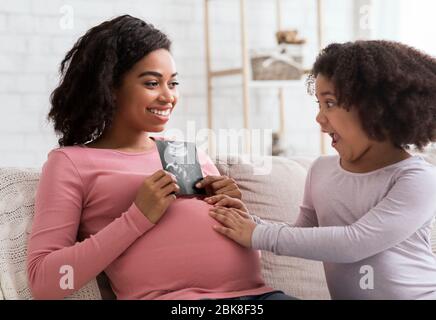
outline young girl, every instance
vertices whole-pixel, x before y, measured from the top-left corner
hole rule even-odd
[[[284,294],[266,286],[261,276],[258,252],[244,248],[217,235],[210,227],[214,221],[207,213],[211,206],[198,198],[178,198],[174,195],[179,189],[174,177],[163,170],[155,142],[147,132],[162,132],[173,111],[178,99],[176,68],[170,52],[170,41],[163,33],[141,20],[130,16],[121,16],[90,29],[70,50],[61,64],[62,81],[52,95],[52,106],[49,116],[54,122],[55,129],[60,133],[59,148],[50,152],[42,172],[36,197],[34,220],[28,248],[28,276],[33,298],[62,298],[69,295],[104,271],[110,280],[111,286],[118,299],[190,299],[231,298],[247,296],[258,299],[289,299]],[[219,176],[218,170],[204,153],[200,153],[199,158],[205,178],[201,184],[216,194],[240,197],[240,192],[233,180]],[[60,280],[65,277],[71,281],[64,283]]]
[[[317,159],[309,170],[299,217],[294,225],[266,223],[257,218],[249,219],[245,207],[240,201],[223,196],[210,197],[209,202],[218,206],[209,213],[221,223],[215,230],[244,246],[290,256],[323,261],[329,290],[333,299],[436,299],[436,259],[432,252],[430,243],[431,227],[436,211],[436,169],[418,156],[413,156],[406,151],[409,144],[421,148],[436,139],[436,60],[402,44],[384,41],[359,41],[354,43],[332,44],[322,51],[315,62],[308,86],[314,88],[320,109],[316,120],[332,140],[332,145],[338,152],[338,156],[324,156]],[[229,209],[220,206],[234,207]]]

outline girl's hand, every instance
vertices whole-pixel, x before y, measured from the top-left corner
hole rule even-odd
[[[248,210],[246,206],[241,200],[228,196],[228,195],[221,194],[219,195],[212,196],[204,199],[207,203],[215,206],[216,207],[220,207],[218,206],[237,209],[242,211],[248,214]]]
[[[154,224],[162,217],[168,207],[176,198],[175,193],[179,191],[179,187],[176,183],[176,178],[171,174],[163,170],[159,170],[145,180],[138,191],[135,201],[135,204],[149,221]]]
[[[209,213],[214,219],[221,223],[221,225],[213,225],[214,230],[223,235],[229,238],[243,246],[249,248],[251,247],[252,235],[256,225],[248,216],[248,214],[244,212],[237,209],[221,208],[212,208]]]
[[[206,176],[203,180],[199,181],[196,185],[197,188],[205,188],[207,195],[211,196],[212,195],[224,194],[229,196],[233,198],[242,199],[242,194],[234,179],[230,178],[226,176]]]

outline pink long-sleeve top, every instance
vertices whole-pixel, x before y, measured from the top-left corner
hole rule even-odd
[[[214,231],[212,225],[218,223],[207,214],[210,206],[199,198],[178,198],[169,207],[157,224],[152,224],[134,204],[137,192],[144,179],[162,168],[157,148],[141,153],[131,153],[107,149],[99,149],[82,146],[57,148],[50,152],[42,170],[35,201],[35,214],[29,241],[27,266],[29,283],[34,299],[58,299],[68,296],[104,271],[109,278],[112,288],[118,299],[188,299],[225,298],[237,296],[261,294],[273,290],[264,284],[260,269],[259,252],[244,248]],[[202,166],[203,175],[219,175],[217,168],[204,153],[199,152],[199,159]],[[73,276],[73,287],[60,284],[70,270],[69,277]]]

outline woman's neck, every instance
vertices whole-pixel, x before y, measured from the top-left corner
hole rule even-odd
[[[99,138],[86,145],[90,147],[109,149],[119,150],[133,152],[139,152],[146,151],[152,148],[154,143],[150,137],[149,137],[147,132],[139,132],[133,133],[133,132],[111,131],[104,132]]]

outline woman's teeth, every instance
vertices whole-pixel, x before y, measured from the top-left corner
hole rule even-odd
[[[170,109],[163,110],[153,109],[146,109],[150,112],[154,114],[156,114],[162,116],[169,116],[169,115],[171,111]]]

